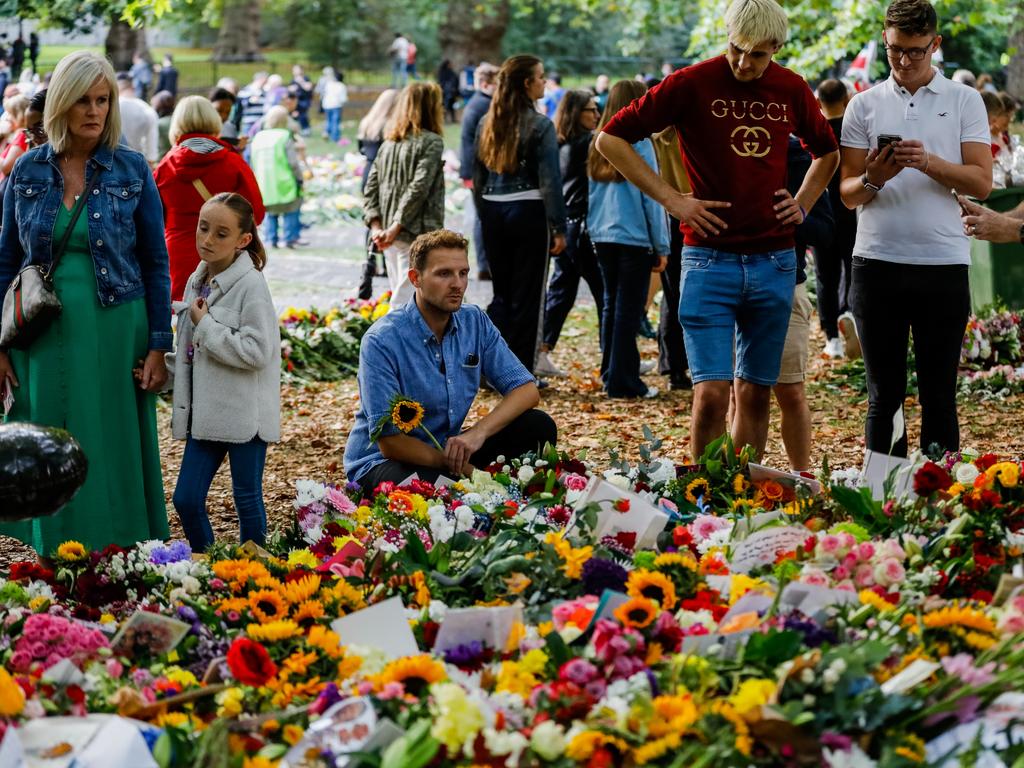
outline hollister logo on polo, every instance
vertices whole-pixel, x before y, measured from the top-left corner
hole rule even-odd
[[[712,117],[760,122],[768,121],[773,123],[789,121],[788,104],[783,103],[726,99],[715,99],[711,105]],[[731,148],[739,157],[763,158],[772,150],[771,132],[763,126],[742,124],[734,128],[730,135]]]

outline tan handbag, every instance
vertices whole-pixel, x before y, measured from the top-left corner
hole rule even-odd
[[[65,251],[73,230],[91,192],[97,185],[101,169],[97,168],[91,187],[83,191],[73,210],[71,220],[48,266],[31,265],[24,268],[17,274],[5,293],[0,321],[0,348],[25,349],[45,331],[62,310],[62,305],[54,289],[53,274]]]

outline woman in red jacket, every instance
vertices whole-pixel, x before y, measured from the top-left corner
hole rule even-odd
[[[199,263],[196,241],[196,231],[200,209],[207,199],[221,192],[236,192],[251,202],[257,224],[262,222],[265,212],[261,194],[253,172],[231,146],[218,138],[222,125],[219,115],[210,101],[200,96],[190,96],[183,99],[174,110],[168,135],[173,147],[155,169],[155,178],[164,208],[166,242],[170,263],[172,301],[182,301],[185,285]]]

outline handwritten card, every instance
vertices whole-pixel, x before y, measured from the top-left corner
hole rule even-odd
[[[342,644],[368,646],[380,650],[391,659],[418,654],[419,650],[405,613],[404,605],[400,597],[394,597],[335,620],[331,624],[331,629],[340,636]]]
[[[890,476],[896,473],[893,480],[892,493],[893,497],[898,499],[908,495],[914,496],[913,487],[912,466],[910,461],[906,458],[879,453],[871,450],[866,450],[862,473],[866,484],[870,488],[874,499],[881,501],[884,497],[884,487]]]
[[[812,494],[817,495],[821,493],[821,484],[812,477],[807,477],[801,474],[772,468],[750,462],[748,466],[751,481],[755,483],[773,479],[785,488],[795,492],[797,486],[802,485],[806,486]]]
[[[746,574],[756,568],[773,564],[779,554],[792,551],[805,542],[811,534],[806,528],[799,526],[782,526],[763,529],[755,532],[734,545],[729,565],[731,572]]]

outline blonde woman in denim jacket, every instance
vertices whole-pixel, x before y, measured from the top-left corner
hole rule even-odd
[[[55,69],[47,94],[45,125],[50,142],[25,154],[15,165],[5,194],[0,246],[0,292],[5,292],[17,273],[28,264],[47,264],[70,223],[78,197],[87,196],[54,277],[56,291],[64,311],[26,351],[0,353],[0,382],[13,387],[15,403],[9,418],[65,428],[79,441],[89,462],[87,479],[76,497],[55,517],[1,527],[0,532],[31,544],[41,556],[49,555],[63,541],[76,540],[93,549],[168,536],[157,432],[154,395],[168,378],[163,353],[171,348],[170,282],[161,203],[150,168],[142,155],[120,144],[121,127],[113,68],[102,56],[84,51],[65,56]]]

